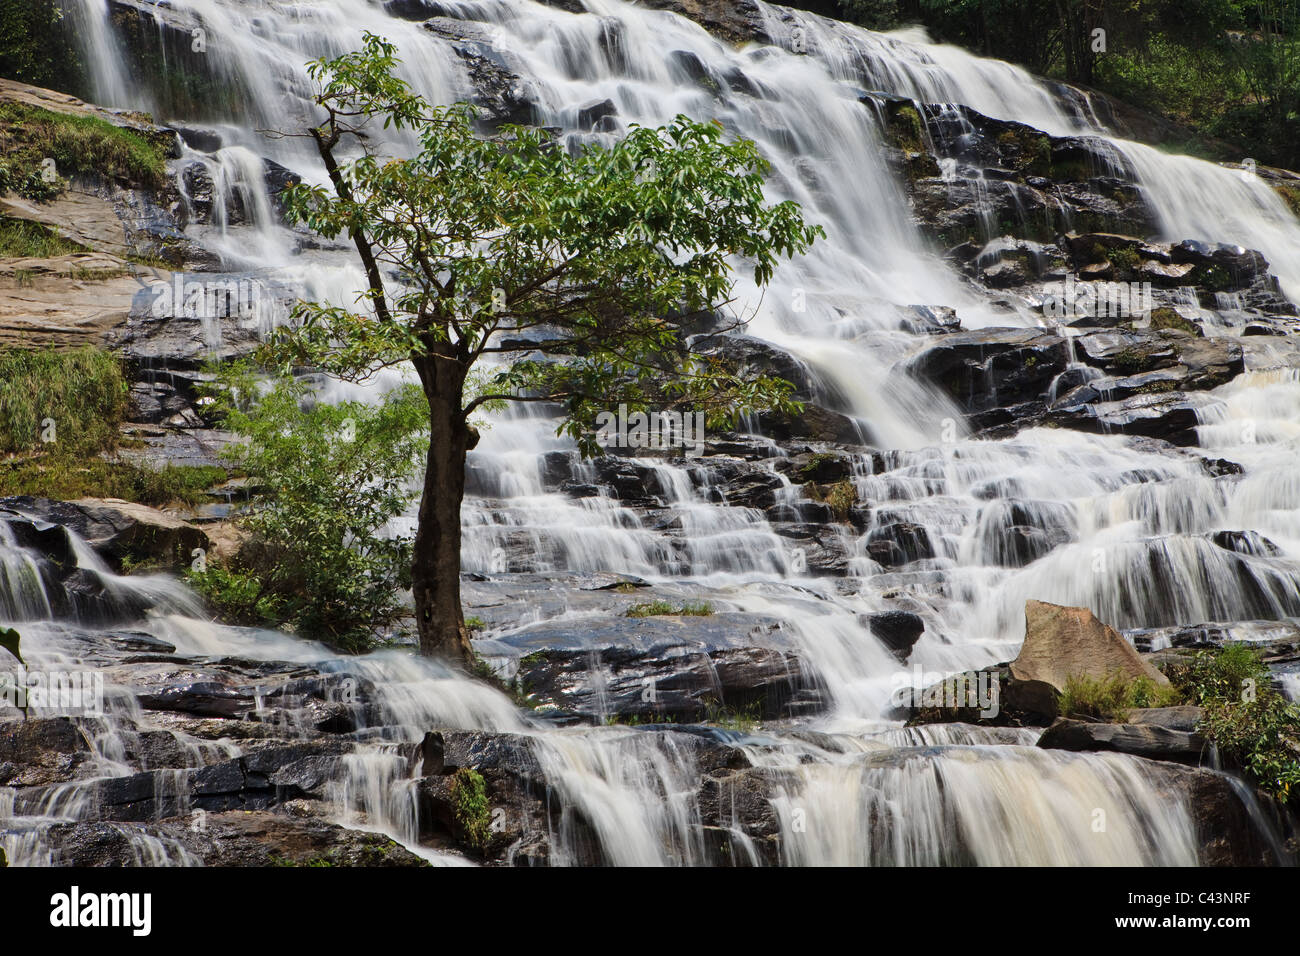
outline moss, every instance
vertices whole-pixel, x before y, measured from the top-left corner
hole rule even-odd
[[[1199,336],[1203,334],[1199,325],[1179,314],[1175,309],[1168,307],[1159,307],[1151,311],[1150,318],[1150,328],[1154,330],[1165,329],[1175,329]]]
[[[836,483],[825,489],[823,495],[823,500],[830,508],[837,520],[847,521],[858,499],[856,487],[851,480],[845,480]]]
[[[1112,363],[1116,370],[1128,373],[1132,373],[1149,370],[1151,359],[1147,354],[1135,348],[1130,347],[1122,350],[1113,357]]]
[[[1300,217],[1300,185],[1294,185],[1289,183],[1275,182],[1272,185],[1289,208],[1296,216]]]
[[[652,602],[637,604],[628,609],[625,616],[632,618],[639,618],[655,616],[710,616],[713,612],[712,606],[708,602],[686,603],[675,607],[668,602],[658,600]]]
[[[909,153],[926,152],[924,137],[924,123],[918,110],[910,102],[889,106],[887,113],[887,130],[890,141],[899,148]]]
[[[450,787],[453,817],[462,839],[470,846],[481,850],[486,844],[490,830],[490,808],[484,778],[477,770],[463,767],[454,773]]]

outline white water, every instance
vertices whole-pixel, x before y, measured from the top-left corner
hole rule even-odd
[[[1011,658],[1021,639],[1026,598],[1089,606],[1115,627],[1300,616],[1300,484],[1295,467],[1300,387],[1290,353],[1249,352],[1250,373],[1211,394],[1202,413],[1202,446],[1247,466],[1245,477],[1210,479],[1190,460],[1135,450],[1123,439],[1039,429],[1002,442],[940,441],[944,421],[962,417],[939,396],[888,371],[921,342],[897,327],[900,306],[953,305],[967,328],[1033,321],[995,310],[957,278],[910,226],[901,190],[887,169],[873,115],[858,99],[864,89],[958,104],[1058,133],[1105,133],[1019,68],[931,44],[914,31],[884,36],[765,7],[766,26],[778,45],[732,48],[682,18],[615,0],[589,0],[581,16],[522,0],[444,4],[480,24],[540,105],[542,122],[572,131],[579,107],[612,98],[621,123],[661,124],[677,113],[716,118],[758,144],[774,165],[773,196],[797,199],[829,235],[813,254],[783,267],[764,296],[740,281],[736,310],[755,333],[801,357],[886,454],[883,470],[862,456],[854,483],[874,510],[864,535],[849,533],[853,592],[793,572],[791,544],[774,533],[761,512],[711,504],[701,474],[659,462],[665,505],[682,520],[682,550],[611,497],[573,499],[544,491],[538,456],[563,447],[550,422],[522,413],[496,421],[469,464],[484,492],[465,507],[465,568],[481,572],[519,534],[531,543],[537,570],[610,570],[712,589],[721,605],[777,616],[825,685],[832,709],[815,725],[839,733],[840,753],[779,742],[750,748],[757,761],[801,775],[777,805],[789,863],[951,862],[947,836],[959,830],[973,862],[1193,862],[1186,808],[1159,798],[1136,761],[984,745],[915,753],[899,766],[872,764],[862,754],[904,744],[881,718],[898,665],[861,624],[858,615],[892,607],[900,591],[927,624],[911,660],[927,670],[955,671]],[[239,192],[254,221],[242,227],[217,221],[201,238],[236,264],[265,271],[309,294],[348,303],[361,278],[347,251],[298,256],[255,188],[254,156],[269,156],[314,180],[322,174],[302,140],[266,137],[258,129],[301,129],[307,117],[305,59],[354,49],[367,29],[397,42],[407,78],[428,98],[447,103],[471,90],[462,65],[443,40],[362,0],[283,5],[265,0],[174,0],[167,15],[203,24],[214,71],[243,86],[247,114],[221,126],[226,148],[204,158],[222,195]],[[564,804],[579,808],[612,863],[703,862],[687,793],[696,769],[672,736],[607,728],[552,732],[531,728],[505,700],[420,662],[380,654],[355,664],[372,672],[396,738],[416,741],[432,726],[478,727],[535,734],[539,755]],[[1300,226],[1265,185],[1216,166],[1111,138],[1116,165],[1134,171],[1166,237],[1234,242],[1262,250],[1292,296],[1300,289]],[[412,801],[391,752],[377,744],[354,757],[335,795],[343,819],[412,840]],[[185,653],[322,661],[325,652],[294,642],[201,623],[184,614],[156,619],[150,627]],[[0,540],[1,619],[47,618],[29,556]],[[870,535],[897,520],[923,526],[935,555],[888,574],[866,555]],[[106,104],[153,107],[150,90],[130,90],[113,47],[98,33],[88,54]],[[1051,529],[1065,542],[1024,568],[1010,567],[1005,543],[1012,523]],[[1255,530],[1280,547],[1278,559],[1229,554],[1206,540],[1215,530]],[[690,53],[722,79],[720,94],[699,87],[668,51]],[[556,863],[578,858],[578,837],[561,818],[554,833]],[[1082,820],[1099,807],[1117,824],[1098,841]],[[82,0],[86,17],[99,16],[103,0]],[[802,28],[808,53],[795,53],[795,27]],[[821,826],[796,829],[794,810]],[[728,92],[734,81],[759,93]]]

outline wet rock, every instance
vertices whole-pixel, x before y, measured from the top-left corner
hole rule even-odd
[[[934,340],[905,365],[908,373],[938,386],[967,412],[976,412],[1035,399],[1045,394],[1053,379],[1065,369],[1069,355],[1064,340],[1056,334],[1038,329],[985,329],[951,334]]]
[[[716,612],[706,616],[659,615],[641,618],[616,618],[583,623],[581,629],[562,621],[528,626],[515,633],[474,643],[481,655],[511,661],[509,677],[534,706],[543,705],[597,719],[609,714],[625,717],[699,719],[712,707],[759,708],[763,716],[776,716],[805,679],[795,650],[773,619],[735,612]]]
[[[92,759],[88,742],[75,722],[65,717],[33,719],[7,719],[0,723],[0,763],[5,779],[0,780],[0,786],[19,787],[41,786],[65,783],[77,777],[83,764]],[[0,715],[6,718],[19,716],[17,712],[0,704]]]
[[[889,611],[866,616],[868,625],[872,634],[876,637],[902,662],[906,662],[911,653],[912,648],[924,632],[924,622],[917,614],[904,611]]]

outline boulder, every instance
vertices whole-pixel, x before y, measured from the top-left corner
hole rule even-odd
[[[1033,702],[1027,709],[1056,713],[1055,695],[1064,691],[1068,679],[1073,676],[1102,679],[1118,674],[1133,679],[1144,677],[1163,687],[1170,683],[1160,671],[1142,659],[1136,650],[1116,631],[1099,620],[1087,608],[1067,607],[1031,600],[1026,603],[1026,634],[1020,653],[1010,665],[1011,693],[1022,697],[1022,707],[1030,698]]]
[[[1127,753],[1153,759],[1198,765],[1207,751],[1206,742],[1195,730],[1201,711],[1198,707],[1173,707],[1133,711],[1126,721],[1118,723],[1085,721],[1061,717],[1045,730],[1037,745],[1042,748],[1075,751],[1109,751]]]
[[[24,496],[0,499],[0,508],[9,508],[51,524],[61,525],[77,534],[110,561],[120,562],[124,559],[173,566],[189,566],[194,549],[207,550],[210,546],[208,535],[201,529],[175,516],[151,507],[118,499],[81,499],[67,502]]]

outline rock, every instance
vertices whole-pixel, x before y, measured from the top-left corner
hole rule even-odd
[[[1194,729],[1200,714],[1200,708],[1184,708],[1161,708],[1156,710],[1191,711],[1190,715],[1181,713],[1172,715],[1143,711],[1134,712],[1126,723],[1092,722],[1061,717],[1051,724],[1039,739],[1037,747],[1075,751],[1111,751],[1132,754],[1150,759],[1165,760],[1198,765],[1207,754],[1206,742]]]
[[[142,847],[163,858],[149,857],[148,863],[240,867],[258,866],[421,867],[429,864],[386,836],[354,830],[320,820],[299,818],[263,811],[234,811],[204,814],[200,828],[192,816],[143,824],[112,822],[56,823],[44,829],[42,835],[52,850],[57,865],[83,867],[126,867],[140,865]]]
[[[924,631],[924,622],[918,615],[905,611],[888,611],[867,616],[868,626],[872,634],[876,637],[902,662],[906,662],[913,647]]]
[[[757,615],[723,611],[704,616],[659,615],[641,618],[618,618],[584,621],[581,629],[562,621],[531,625],[501,637],[475,641],[480,655],[512,662],[509,676],[532,702],[597,720],[612,715],[650,718],[701,719],[712,707],[757,708],[763,717],[776,717],[805,680],[793,646],[773,620]]]
[[[167,566],[189,566],[196,548],[206,550],[210,547],[209,538],[203,530],[170,514],[147,506],[116,499],[82,499],[66,502],[22,496],[0,500],[0,507],[15,509],[47,523],[61,525],[73,531],[109,560],[117,562],[127,559],[137,562],[151,562]]]
[[[1145,678],[1160,686],[1169,686],[1169,681],[1162,673],[1141,658],[1133,647],[1113,629],[1101,622],[1087,608],[1067,607],[1031,600],[1026,603],[1026,629],[1024,642],[1018,655],[1010,666],[1011,684],[1030,686],[1016,688],[1023,695],[1021,707],[1055,715],[1057,706],[1048,693],[1063,693],[1069,677],[1082,677],[1101,680],[1120,674],[1128,679]]]
[[[1053,379],[1065,369],[1068,359],[1067,343],[1058,335],[1041,329],[1006,328],[952,333],[933,340],[905,365],[908,373],[938,386],[967,412],[976,412],[1038,398],[1045,394]]]
[[[88,742],[74,721],[66,717],[48,718],[6,719],[0,723],[0,773],[0,786],[17,787],[42,786],[65,783],[78,777],[83,764],[93,760]],[[15,711],[7,708],[0,712],[4,717],[17,716]]]

